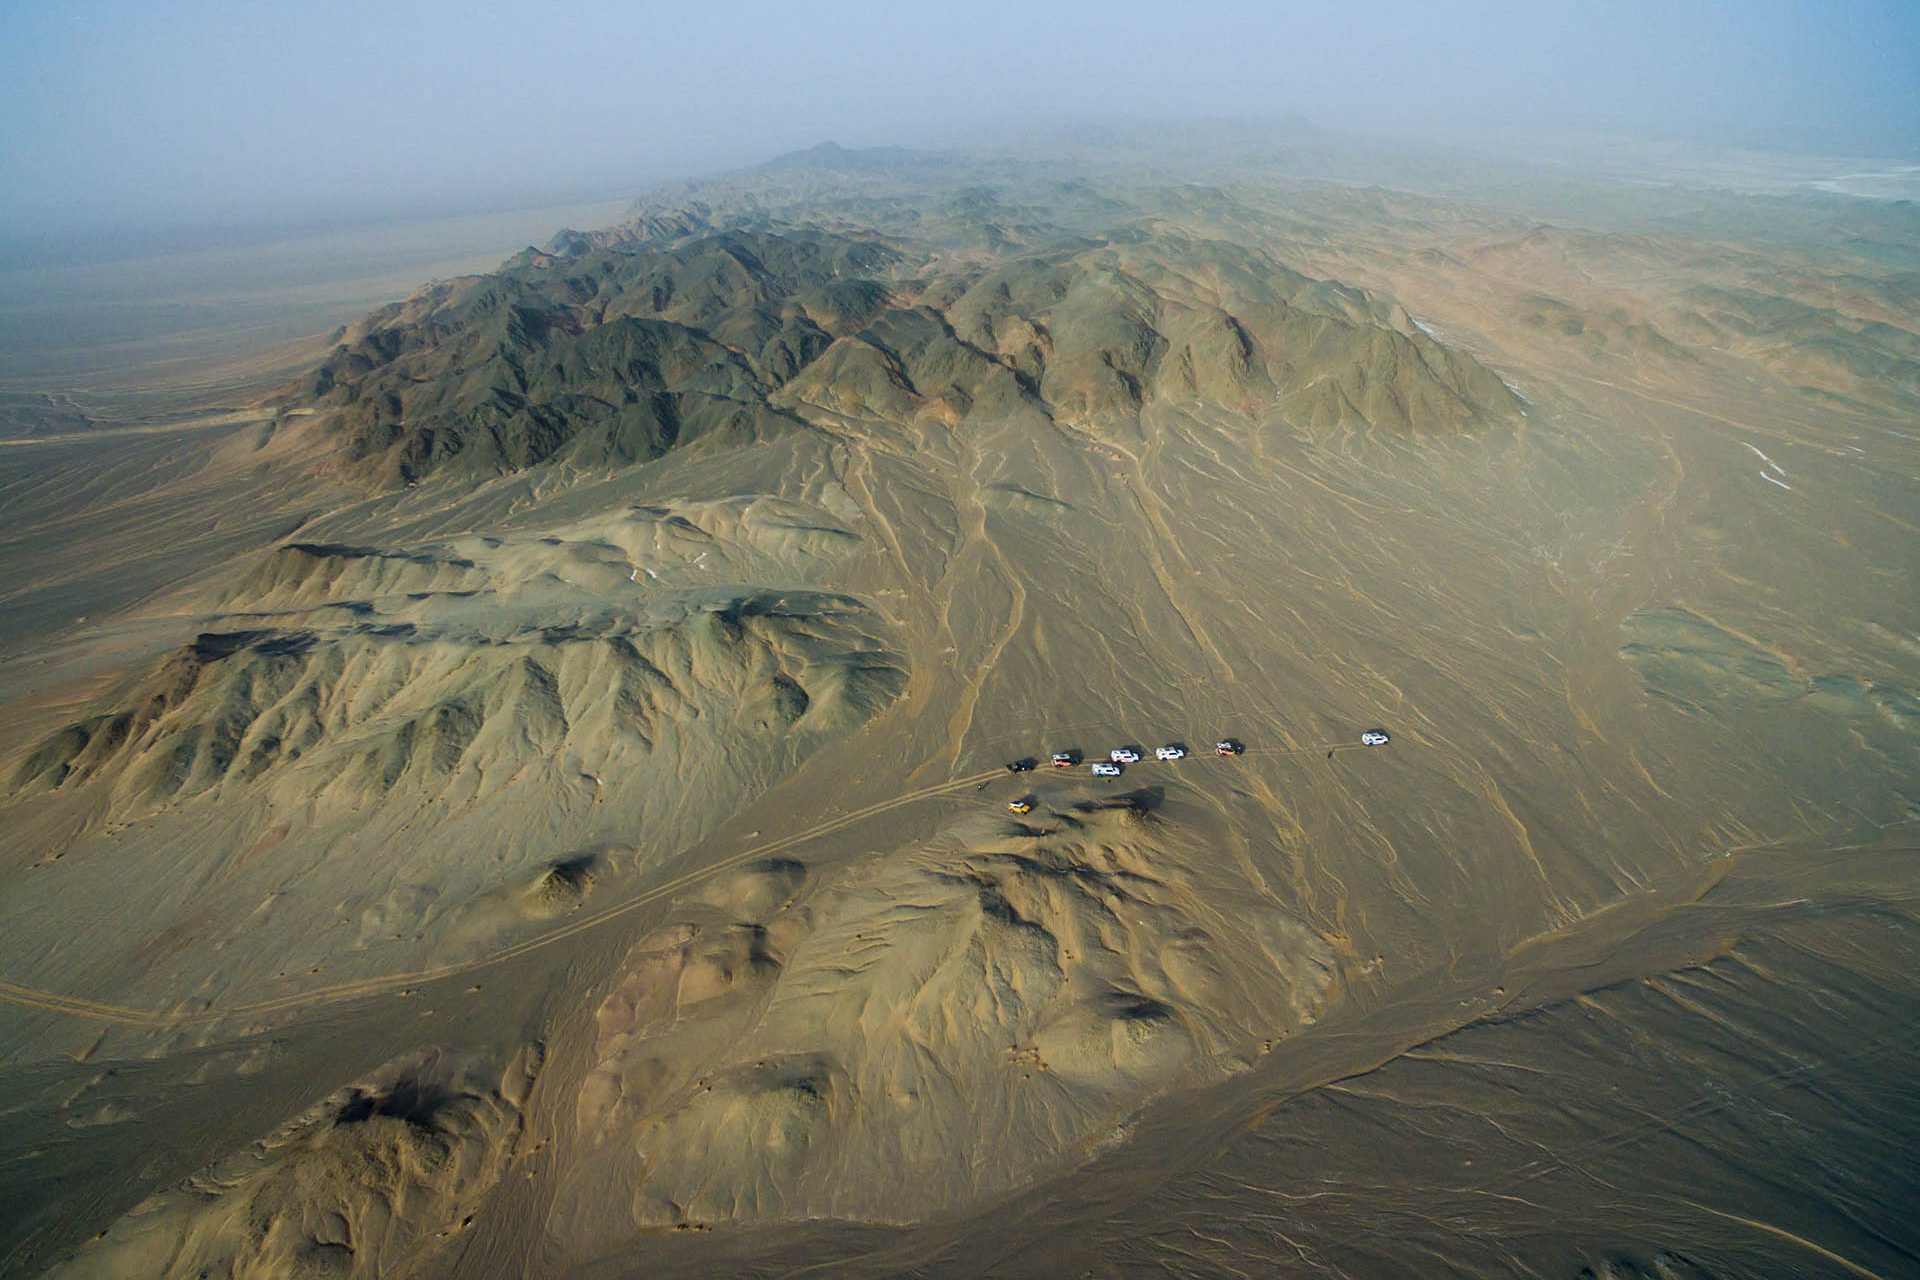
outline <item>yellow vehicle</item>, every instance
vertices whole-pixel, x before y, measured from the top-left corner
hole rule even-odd
[[[1023,815],[1031,812],[1034,807],[1033,800],[1029,797],[1012,800],[1008,804],[1008,809],[1014,813]]]

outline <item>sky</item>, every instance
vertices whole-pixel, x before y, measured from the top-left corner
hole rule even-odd
[[[739,165],[831,138],[845,145],[952,145],[1039,123],[1131,116],[1208,117],[1298,113],[1323,126],[1389,133],[1404,127],[1575,129],[1920,161],[1920,0],[1662,0],[1432,0],[1238,3],[1112,0],[849,3],[845,0],[502,4],[481,0],[6,0],[0,7],[0,236],[331,220],[618,195],[653,181]]]

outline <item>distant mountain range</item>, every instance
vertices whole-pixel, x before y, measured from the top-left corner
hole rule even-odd
[[[473,475],[524,469],[561,459],[590,466],[642,462],[672,448],[751,440],[826,418],[963,423],[981,414],[1099,432],[1157,405],[1184,405],[1311,427],[1368,426],[1403,432],[1468,430],[1518,419],[1521,405],[1492,370],[1420,329],[1392,300],[1296,270],[1266,251],[1163,224],[1158,197],[1104,192],[1086,182],[1052,183],[1031,194],[978,183],[970,164],[897,148],[852,151],[829,143],[768,162],[715,193],[696,189],[641,205],[626,224],[601,233],[566,232],[488,275],[437,284],[354,325],[317,371],[286,394],[286,408],[312,411],[352,466],[403,484],[449,468]],[[854,184],[803,218],[783,206],[841,181]]]

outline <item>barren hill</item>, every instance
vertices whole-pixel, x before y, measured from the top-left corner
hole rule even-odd
[[[1106,238],[1066,237],[1061,247],[952,261],[941,240],[796,229],[657,232],[649,219],[611,243],[566,241],[562,252],[524,254],[494,275],[440,285],[358,324],[287,405],[341,440],[347,459],[387,479],[412,482],[448,466],[470,476],[522,469],[558,460],[587,465],[630,465],[673,449],[741,445],[822,417],[960,423],[974,414],[1096,429],[1136,418],[1149,403],[1189,401],[1257,415],[1274,406],[1313,425],[1368,424],[1404,431],[1457,431],[1511,421],[1520,405],[1494,372],[1416,328],[1392,303],[1333,282],[1310,279],[1265,253],[1218,240],[1127,231]]]

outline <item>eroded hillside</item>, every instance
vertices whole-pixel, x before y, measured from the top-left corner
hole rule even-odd
[[[1513,419],[1520,405],[1495,373],[1423,332],[1397,306],[1334,282],[1309,279],[1256,249],[1169,233],[1067,238],[1059,248],[968,260],[898,237],[809,230],[648,232],[643,222],[629,239],[521,255],[495,275],[441,285],[360,323],[288,404],[345,441],[345,458],[381,476],[410,482],[449,466],[470,477],[560,461],[590,466],[644,462],[674,448],[739,446],[825,415],[958,426],[973,417],[1092,428],[1134,420],[1150,405],[1195,402],[1247,414],[1278,408],[1310,425],[1364,422],[1400,430],[1450,431]]]

